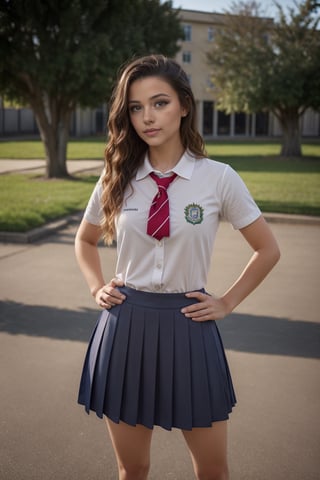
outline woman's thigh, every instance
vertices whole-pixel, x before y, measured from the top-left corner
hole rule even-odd
[[[117,458],[119,466],[129,470],[136,467],[148,467],[150,462],[150,451],[152,435],[153,431],[141,425],[131,426],[125,423],[121,422],[118,424],[113,422],[107,418],[106,420],[109,432]]]
[[[190,431],[182,430],[183,434],[189,449],[193,463],[195,472],[198,479],[205,478],[227,480],[228,476],[227,451],[227,421],[222,421],[218,422],[214,422],[210,428],[194,428]]]

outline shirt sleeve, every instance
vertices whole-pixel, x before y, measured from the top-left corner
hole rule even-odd
[[[260,210],[253,199],[247,187],[239,175],[227,164],[222,178],[221,185],[221,217],[230,222],[234,229],[240,229],[246,227],[258,218],[261,214]]]
[[[102,176],[101,176],[94,189],[92,193],[84,213],[84,219],[88,222],[94,225],[100,225],[103,219],[103,210],[101,205],[102,189]]]

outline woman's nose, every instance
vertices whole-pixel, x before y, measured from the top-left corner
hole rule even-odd
[[[150,107],[146,107],[144,110],[143,115],[143,119],[144,123],[148,124],[153,123],[154,119],[153,113],[151,108]]]

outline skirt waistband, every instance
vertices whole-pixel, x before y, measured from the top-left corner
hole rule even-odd
[[[126,297],[126,302],[132,304],[136,304],[141,306],[154,308],[158,309],[179,308],[193,304],[197,302],[197,300],[193,298],[187,298],[184,293],[160,293],[148,292],[134,289],[125,285],[124,287],[117,287]],[[206,293],[204,288],[197,290],[202,293]]]

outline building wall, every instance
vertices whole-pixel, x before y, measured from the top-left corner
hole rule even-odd
[[[1,108],[0,104],[0,137],[23,135],[38,135],[39,132],[33,111],[29,108]],[[102,130],[105,131],[105,126],[102,125],[106,118],[105,109],[85,109],[77,108],[73,114],[70,123],[70,135],[75,136],[89,136],[98,133],[103,133]]]
[[[310,109],[306,111],[306,112],[302,118],[302,135],[305,136],[320,136],[320,114]]]
[[[0,136],[7,136],[19,134],[21,133],[26,134],[37,134],[38,131],[33,113],[31,109],[25,108],[18,109],[12,108],[0,108]]]
[[[207,100],[212,102],[212,94],[210,91],[210,70],[207,64],[206,55],[210,48],[214,39],[214,31],[215,27],[221,25],[223,16],[220,14],[199,12],[195,11],[181,10],[180,14],[182,25],[191,27],[191,36],[190,40],[181,41],[181,48],[176,57],[177,61],[181,64],[186,72],[190,77],[192,87],[196,100],[203,101]],[[186,52],[191,52],[191,62],[187,63],[184,58]],[[212,41],[208,39],[209,28],[213,35]]]

